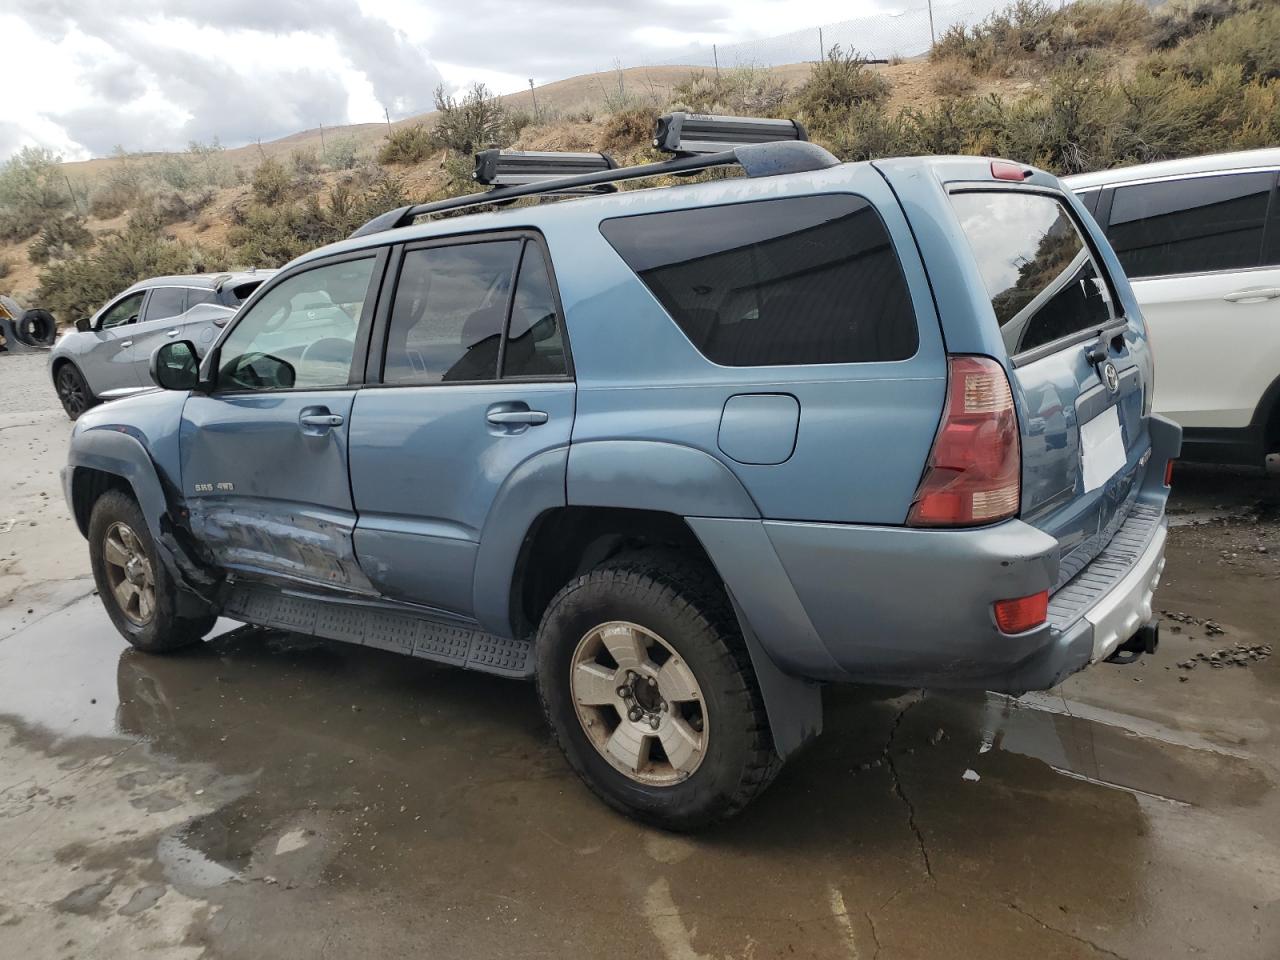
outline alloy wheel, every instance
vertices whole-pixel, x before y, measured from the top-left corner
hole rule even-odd
[[[84,388],[74,370],[68,366],[59,373],[57,389],[60,398],[67,412],[74,417],[78,417],[87,407],[87,398]]]
[[[119,609],[128,621],[138,627],[148,626],[155,614],[155,582],[151,562],[137,534],[124,522],[116,522],[109,527],[103,540],[102,553],[107,580]]]
[[[591,744],[612,765],[632,780],[646,785],[669,786],[685,780],[695,772],[705,756],[710,732],[705,701],[694,674],[674,648],[654,632],[630,622],[612,621],[596,626],[585,634],[578,644],[570,663],[570,689],[578,719]]]

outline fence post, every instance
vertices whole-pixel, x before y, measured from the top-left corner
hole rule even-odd
[[[823,32],[821,27],[818,28],[819,42],[819,51],[820,55],[818,59],[819,64],[826,58],[826,51],[823,38]]]
[[[535,85],[533,78],[529,78],[529,84],[535,117],[535,121],[540,123],[540,115],[536,99]]]
[[[717,82],[718,85],[720,78],[720,70],[718,60],[718,52],[717,45],[713,43],[713,59]]]

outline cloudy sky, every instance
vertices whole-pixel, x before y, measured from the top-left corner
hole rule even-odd
[[[617,61],[627,65],[669,61],[692,43],[727,43],[779,34],[831,21],[916,5],[910,0],[447,0],[2,0],[0,10],[4,79],[0,92],[0,160],[27,143],[51,147],[68,159],[107,155],[119,144],[130,150],[172,149],[217,137],[226,147],[270,139],[317,126],[382,120],[384,105],[395,119],[430,109],[433,89],[441,82],[455,90],[481,79],[500,93],[524,88],[531,76],[540,83],[609,68]]]

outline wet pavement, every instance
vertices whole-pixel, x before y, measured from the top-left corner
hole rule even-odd
[[[549,739],[531,686],[349,646],[222,622],[217,638],[179,655],[150,657],[127,648],[92,597],[83,542],[68,522],[29,491],[0,507],[0,561],[0,635],[0,957],[290,957],[353,956],[700,958],[1210,957],[1273,960],[1280,955],[1280,670],[1276,657],[1214,667],[1194,654],[1280,641],[1280,481],[1259,472],[1178,468],[1177,516],[1158,605],[1168,612],[1159,653],[1132,666],[1098,665],[1053,691],[1021,698],[848,687],[828,690],[825,735],[791,763],[763,797],[734,822],[692,838],[642,828],[600,805],[574,778]],[[6,359],[0,359],[0,483],[57,466],[31,447],[33,429],[56,462],[68,426],[50,414],[32,427],[5,429]]]

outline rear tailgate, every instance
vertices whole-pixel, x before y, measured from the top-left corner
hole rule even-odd
[[[952,186],[948,197],[977,265],[1011,365],[1020,418],[1023,464],[1022,519],[1054,536],[1061,545],[1060,587],[1100,553],[1132,511],[1150,455],[1148,424],[1151,362],[1142,322],[1135,309],[1125,310],[1099,250],[1103,241],[1080,210],[1060,192],[1040,186],[992,185]]]

